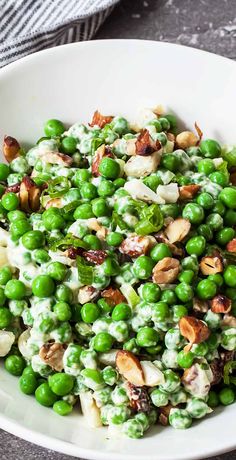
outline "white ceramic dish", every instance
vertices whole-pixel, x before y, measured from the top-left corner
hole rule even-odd
[[[0,71],[0,133],[1,141],[4,134],[12,135],[20,141],[33,141],[42,134],[42,123],[49,118],[58,118],[68,123],[90,119],[92,113],[97,108],[106,114],[115,114],[119,113],[131,116],[137,108],[150,107],[160,103],[174,112],[191,127],[196,120],[207,137],[213,136],[223,142],[232,143],[236,142],[235,124],[236,114],[236,63],[221,57],[193,49],[170,44],[147,41],[111,41],[107,40],[69,45],[51,49],[30,56],[12,64]],[[206,457],[235,448],[236,409],[235,405],[226,408],[195,424],[190,430],[182,431],[158,426],[140,440],[118,439],[109,438],[106,428],[94,430],[85,426],[82,416],[76,414],[64,418],[56,415],[52,410],[39,406],[32,397],[27,397],[18,391],[18,379],[9,375],[1,367],[0,372],[0,427],[28,440],[52,449],[79,457],[100,460],[187,460]]]

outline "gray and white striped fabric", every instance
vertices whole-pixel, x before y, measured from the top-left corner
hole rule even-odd
[[[0,67],[1,67],[19,58],[40,50],[46,48],[72,42],[91,39],[119,0],[0,0]]]

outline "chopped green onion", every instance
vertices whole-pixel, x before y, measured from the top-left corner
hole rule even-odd
[[[66,193],[70,188],[70,184],[69,180],[65,177],[61,176],[58,176],[58,177],[54,179],[49,183],[47,191],[51,198],[55,198],[60,197]]]
[[[78,272],[78,276],[79,282],[83,285],[91,285],[93,281],[93,271],[94,271],[92,266],[86,264],[85,260],[80,256],[79,255],[76,259]]]
[[[69,247],[79,248],[88,249],[89,247],[89,245],[85,242],[79,238],[75,237],[71,234],[68,234],[66,237],[56,241],[50,248],[50,250],[55,251],[59,250],[58,249],[63,251]]]
[[[231,376],[231,374],[233,371],[233,369],[236,369],[236,361],[230,361],[226,363],[224,367],[224,383],[227,385],[233,384],[236,385],[236,376]]]
[[[138,224],[136,224],[135,228],[135,232],[140,235],[147,235],[151,233],[159,231],[162,227],[164,222],[164,219],[159,207],[157,204],[152,204],[152,205],[148,207],[143,209],[140,214],[141,219],[140,220]]]

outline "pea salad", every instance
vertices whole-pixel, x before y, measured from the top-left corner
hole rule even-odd
[[[209,414],[219,405],[233,404],[236,398],[236,232],[236,148],[221,146],[217,140],[205,138],[196,123],[193,131],[180,131],[175,115],[165,113],[160,109],[142,111],[135,126],[120,116],[104,116],[96,110],[89,124],[76,123],[67,129],[61,121],[52,118],[44,124],[44,134],[31,149],[25,150],[15,138],[5,135],[3,153],[8,164],[0,163],[0,355],[8,372],[19,377],[19,389],[27,395],[34,395],[38,403],[50,408],[62,416],[81,410],[91,427],[108,426],[111,433],[120,433],[132,438],[141,438],[151,425],[159,423],[178,429],[190,428],[193,421]]]

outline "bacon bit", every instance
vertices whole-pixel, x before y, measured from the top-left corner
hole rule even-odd
[[[206,256],[202,258],[200,264],[199,264],[201,272],[205,275],[209,275],[219,273],[223,271],[223,266],[222,261],[220,256],[216,255],[212,256]]]
[[[101,114],[98,110],[96,110],[93,115],[92,121],[89,125],[92,127],[94,126],[98,126],[102,129],[104,126],[112,121],[114,117],[112,116],[105,116]]]
[[[236,328],[236,317],[231,315],[226,314],[225,316],[224,314],[223,320],[221,322],[221,327],[231,327]]]
[[[198,125],[196,121],[194,124],[194,125],[197,132],[199,138],[198,141],[197,145],[199,145],[199,143],[200,143],[203,136],[203,132],[202,131]]]
[[[7,187],[6,188],[4,193],[12,192],[14,193],[18,193],[20,190],[20,183],[18,183]]]
[[[145,255],[149,250],[155,243],[155,239],[153,242],[152,239],[148,236],[131,235],[125,239],[121,244],[119,247],[120,252],[123,254],[129,255],[132,259],[141,255]]]
[[[211,306],[211,311],[215,313],[229,313],[230,309],[231,311],[232,302],[230,299],[225,296],[221,294],[217,294],[210,302]]]
[[[183,132],[177,135],[176,138],[176,142],[178,147],[185,150],[186,149],[190,147],[194,146],[198,143],[198,139],[194,133],[190,131],[183,131]]]
[[[79,289],[78,297],[78,301],[80,304],[84,304],[89,302],[97,298],[99,294],[99,291],[92,286],[84,286]]]
[[[92,161],[91,170],[93,176],[98,177],[100,174],[99,170],[99,166],[101,161],[104,157],[114,158],[114,156],[110,149],[103,144],[103,145],[100,146],[96,151]]]
[[[137,139],[135,144],[136,148],[136,154],[142,156],[148,156],[150,155],[161,148],[161,144],[158,140],[155,142],[151,140],[149,132],[147,129],[142,129]]]
[[[133,353],[126,350],[119,350],[117,354],[116,355],[116,365],[120,374],[132,384],[136,386],[144,386],[145,384],[144,378],[144,374],[139,360]]]
[[[3,152],[4,156],[8,163],[9,163],[15,159],[15,158],[19,157],[20,153],[20,146],[17,140],[14,138],[10,136],[6,136],[4,137],[3,148]]]
[[[182,247],[178,247],[177,245],[170,243],[169,239],[166,236],[163,232],[161,232],[156,234],[155,233],[155,237],[157,242],[161,242],[167,244],[171,251],[173,255],[174,255],[178,257],[182,257],[184,254],[184,249],[183,251]]]
[[[148,413],[150,410],[150,399],[147,391],[144,387],[136,386],[129,382],[128,382],[127,386],[129,399],[130,399],[130,404],[132,409],[136,412],[144,412]]]
[[[193,184],[189,184],[191,185],[187,185],[179,187],[179,199],[183,201],[188,200],[190,200],[197,194],[201,187],[199,186],[201,185]]]
[[[26,212],[36,211],[39,209],[40,205],[40,198],[41,192],[40,188],[36,186],[36,185],[33,181],[29,176],[25,176],[22,180],[20,187],[19,196],[21,209]]]
[[[207,301],[201,300],[197,298],[194,298],[193,301],[193,310],[197,313],[205,314],[209,310],[209,306]]]
[[[46,343],[40,348],[39,355],[42,360],[54,370],[58,372],[62,371],[64,367],[63,362],[63,356],[66,348],[66,344],[56,343]]]
[[[190,222],[186,219],[182,218],[178,218],[170,223],[165,230],[165,235],[167,236],[168,240],[171,244],[182,241],[189,232],[191,227],[191,226]]]
[[[61,198],[54,198],[47,201],[47,202],[45,206],[45,209],[48,209],[52,207],[58,208],[62,208],[63,207],[63,203]]]
[[[107,255],[106,251],[100,250],[91,250],[83,252],[83,257],[89,262],[91,262],[97,265],[101,265],[104,261],[106,259]]]
[[[76,259],[77,256],[83,256],[84,250],[85,249],[81,248],[69,247],[65,252],[65,256],[71,259]]]
[[[174,406],[170,405],[163,406],[165,407],[160,407],[160,410],[159,421],[163,426],[167,426],[168,424],[169,419],[169,415],[171,410]]]
[[[126,299],[121,292],[117,289],[111,287],[101,292],[101,296],[105,299],[110,306],[115,306],[120,303],[125,302],[126,302]]]
[[[210,334],[210,330],[209,329],[204,322],[194,317],[189,316],[185,316],[180,319],[179,324],[180,331],[181,335],[187,339],[190,343],[191,344],[195,344],[200,343],[208,339],[208,338]]]
[[[226,249],[229,252],[236,252],[236,238],[234,238],[227,244]]]
[[[165,257],[154,266],[153,271],[153,282],[159,284],[167,284],[172,283],[176,279],[180,269],[180,264],[178,260],[174,258],[169,257]]]

